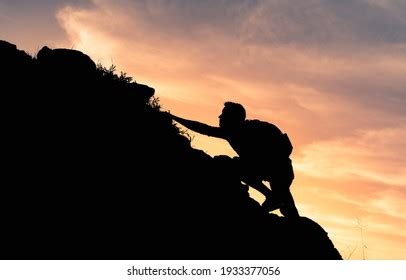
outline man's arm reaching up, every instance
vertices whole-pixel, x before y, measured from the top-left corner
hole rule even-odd
[[[186,119],[167,113],[172,119],[186,127],[198,133],[213,137],[221,138],[225,139],[225,136],[222,129],[219,127],[215,127],[196,121]]]

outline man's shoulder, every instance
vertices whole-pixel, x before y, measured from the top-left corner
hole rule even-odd
[[[277,126],[271,123],[265,121],[257,120],[246,120],[246,133],[253,136],[253,138],[256,138],[256,143],[257,147],[262,149],[262,153],[265,155],[278,158],[285,157],[289,157],[292,151],[293,147],[287,134],[282,132]]]
[[[280,129],[274,124],[269,122],[256,119],[250,119],[245,121],[245,127],[248,129],[254,129],[263,130],[272,131],[276,133],[281,133]]]

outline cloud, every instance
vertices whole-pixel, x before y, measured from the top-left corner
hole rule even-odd
[[[404,233],[405,227],[405,218],[403,214],[406,210],[405,202],[406,196],[406,160],[404,153],[406,130],[404,123],[400,123],[397,128],[393,128],[359,131],[357,135],[338,138],[328,141],[316,142],[302,147],[302,155],[296,155],[294,159],[294,166],[296,174],[295,191],[298,194],[294,197],[309,207],[305,208],[305,215],[318,215],[315,213],[323,213],[318,217],[319,221],[338,236],[333,237],[337,242],[341,252],[347,252],[346,247],[353,247],[360,242],[357,231],[354,227],[354,221],[360,220],[364,226],[363,230],[370,258],[386,258],[384,250],[379,250],[383,246],[390,250],[392,258],[404,258],[406,251],[398,248],[398,244],[403,244],[406,237]],[[355,257],[360,257],[359,251]]]
[[[370,43],[404,43],[406,38],[404,15],[394,16],[390,9],[385,9],[388,4],[374,5],[364,0],[345,1],[325,0],[318,0],[302,1],[298,0],[281,2],[276,0],[261,1],[254,12],[249,25],[249,31],[256,27],[254,34],[260,34],[260,36],[253,36],[254,39],[268,43],[273,42],[298,45],[311,45],[318,49],[327,47],[342,48],[355,47],[360,50],[371,45]]]
[[[13,20],[11,16],[10,15],[10,8],[8,4],[6,3],[0,2],[0,22],[2,25],[3,26],[8,26]],[[3,31],[2,29],[1,31]]]
[[[367,245],[368,259],[404,258],[406,252],[404,248],[400,248],[405,239],[406,221],[403,214],[406,209],[404,202],[406,198],[406,189],[402,186],[389,185],[378,181],[373,181],[357,176],[322,176],[315,177],[311,174],[304,173],[296,167],[296,178],[292,189],[301,214],[317,220],[327,231],[342,254],[348,257],[351,250],[357,249],[352,258],[362,258],[362,251],[359,250],[360,246]],[[362,226],[364,241],[360,236],[361,225]]]
[[[143,55],[131,54],[133,62],[148,68],[148,63],[151,59],[163,61],[156,69],[171,73],[171,69],[190,73],[203,72],[239,80],[249,80],[253,83],[289,83],[316,89],[326,95],[343,95],[357,103],[366,102],[378,109],[404,114],[405,96],[403,89],[403,71],[406,67],[406,60],[403,47],[372,35],[368,37],[368,20],[355,20],[368,16],[361,12],[355,17],[349,17],[345,21],[342,15],[346,9],[351,10],[349,4],[336,5],[329,1],[298,1],[290,4],[278,1],[150,1],[100,1],[94,1],[95,7],[88,10],[66,9],[60,12],[58,16],[76,46],[95,45],[87,34],[98,34],[104,36],[104,41],[99,46],[111,41],[123,46],[118,50],[110,49],[110,56],[133,49],[141,51]],[[344,33],[339,24],[326,24],[322,21],[324,17],[337,17],[351,26]],[[378,13],[382,9],[378,7],[375,13],[385,17],[374,19],[385,27],[390,19],[388,15]],[[367,5],[369,9],[375,10],[365,2],[356,1],[355,11]],[[334,39],[328,40],[321,37],[324,32]],[[341,47],[346,46],[346,52],[337,52]],[[398,71],[387,73],[388,69],[398,69]],[[365,32],[365,37],[357,34]],[[348,37],[342,39],[341,33]],[[406,29],[398,28],[401,33]],[[369,46],[375,46],[372,50]]]
[[[405,187],[406,179],[406,158],[398,155],[403,152],[406,145],[406,127],[400,125],[398,128],[394,128],[378,130],[372,130],[360,132],[356,136],[340,138],[330,141],[315,143],[303,148],[303,157],[296,159],[296,168],[314,176],[319,177],[341,178],[345,179],[358,177],[366,180],[379,182],[390,185]]]
[[[51,47],[64,46],[70,44],[66,39],[62,29],[59,26],[55,17],[56,10],[66,5],[71,5],[78,8],[89,7],[90,1],[84,0],[41,0],[35,1],[23,0],[19,1],[7,0],[2,0],[0,4],[0,33],[1,39],[9,41],[17,45],[18,48],[23,49],[33,55],[45,44]]]
[[[173,35],[177,37],[186,35],[193,38],[203,30],[208,29],[212,32],[217,32],[249,44],[290,44],[300,46],[304,45],[322,49],[327,46],[337,48],[350,46],[362,50],[375,44],[389,44],[404,43],[406,39],[404,13],[394,11],[404,5],[396,1],[375,1],[357,0],[351,1],[317,0],[302,1],[254,0],[191,1],[185,0],[122,0],[118,1],[94,0],[95,4],[100,7],[125,7],[122,12],[132,14],[134,21],[142,22],[144,27],[152,29],[157,32]]]
[[[302,1],[254,0],[191,1],[185,0],[139,0],[135,1],[127,0],[112,1],[104,0],[93,0],[94,5],[100,10],[111,10],[112,14],[117,13],[130,16],[132,23],[137,23],[139,28],[153,30],[155,34],[183,37],[204,42],[204,38],[199,37],[206,32],[220,34],[247,45],[264,45],[269,46],[276,45],[310,47],[327,52],[335,52],[341,49],[363,52],[367,49],[375,48],[382,45],[401,44],[406,43],[406,24],[405,20],[406,13],[394,13],[395,1],[382,2],[378,5],[364,0],[347,1],[319,0]]]

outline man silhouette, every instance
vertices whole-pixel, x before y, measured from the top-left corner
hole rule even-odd
[[[219,127],[215,127],[199,122],[182,118],[168,113],[171,118],[188,128],[198,133],[227,140],[231,146],[239,156],[235,158],[236,165],[239,173],[242,177],[242,181],[262,193],[266,198],[262,206],[271,211],[280,208],[280,212],[287,218],[294,218],[299,217],[298,211],[296,207],[292,196],[290,192],[290,186],[294,178],[293,168],[289,156],[292,150],[292,146],[286,134],[284,134],[273,124],[257,120],[246,120],[246,113],[244,108],[241,104],[230,102],[225,102],[221,115],[219,117]],[[261,182],[269,181],[272,191]]]

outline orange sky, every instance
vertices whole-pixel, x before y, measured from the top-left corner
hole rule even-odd
[[[20,11],[30,6],[29,0],[19,4],[5,0],[0,6],[0,38],[9,40],[33,54],[42,46],[75,48],[83,51],[106,66],[113,64],[136,79],[155,88],[163,108],[179,115],[216,125],[223,103],[228,100],[242,103],[246,108],[248,118],[256,118],[273,122],[289,134],[294,146],[293,160],[296,176],[292,189],[300,213],[317,221],[325,228],[345,259],[406,259],[406,123],[406,87],[404,81],[406,70],[406,5],[394,0],[370,0],[336,1],[331,0],[291,1],[243,1],[130,0],[56,1],[36,1],[49,8],[35,10],[29,15]],[[211,154],[234,154],[226,142],[194,134],[192,145]],[[262,200],[261,195],[251,192],[256,199]]]

